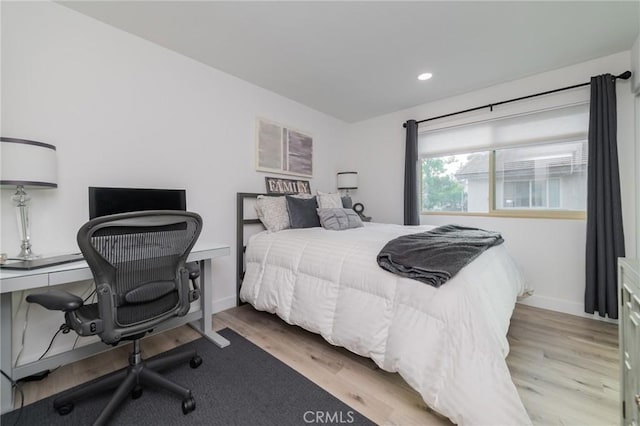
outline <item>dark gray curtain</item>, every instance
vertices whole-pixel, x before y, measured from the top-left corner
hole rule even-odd
[[[409,120],[405,123],[406,131],[406,146],[405,163],[404,186],[404,225],[420,225],[419,215],[418,172],[418,148],[417,133],[418,125],[415,120]]]
[[[596,310],[603,318],[606,314],[611,318],[618,318],[617,283],[617,258],[625,255],[617,148],[617,122],[615,80],[611,73],[591,78],[590,117],[588,139],[588,185],[587,208],[586,269],[585,312],[593,314]]]

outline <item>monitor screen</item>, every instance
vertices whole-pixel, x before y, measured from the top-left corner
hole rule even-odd
[[[89,187],[89,213],[90,219],[97,217],[125,212],[155,210],[186,210],[186,191],[182,189],[148,189],[126,188]]]

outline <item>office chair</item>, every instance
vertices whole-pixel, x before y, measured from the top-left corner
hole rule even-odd
[[[66,392],[54,400],[54,409],[63,416],[73,410],[73,401],[117,387],[110,400],[97,419],[95,425],[104,425],[129,393],[134,400],[142,396],[142,385],[166,389],[182,397],[182,411],[186,415],[195,409],[195,401],[190,390],[172,382],[156,372],[188,360],[192,368],[197,368],[203,362],[194,349],[146,362],[142,360],[139,340],[161,323],[177,316],[188,314],[191,302],[200,296],[195,279],[200,275],[196,264],[186,264],[186,260],[201,231],[202,223],[200,216],[194,213],[178,211],[145,211],[119,214],[95,218],[81,227],[77,235],[78,244],[93,274],[96,287],[97,303],[84,304],[82,298],[65,291],[56,290],[27,296],[27,302],[37,303],[50,310],[59,310],[65,313],[65,326],[74,330],[81,336],[98,335],[104,343],[116,346],[121,340],[133,340],[128,367]],[[195,288],[190,288],[190,278]]]

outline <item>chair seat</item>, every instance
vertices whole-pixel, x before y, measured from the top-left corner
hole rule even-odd
[[[155,316],[167,311],[170,307],[177,307],[179,300],[177,291],[173,291],[151,303],[146,304],[142,310],[139,305],[134,304],[130,305],[125,305],[118,308],[117,313],[117,319],[119,324],[124,325],[132,324],[150,317]],[[100,318],[98,304],[94,303],[92,304],[86,304],[77,309],[73,313],[77,319],[84,323],[88,323]]]
[[[74,311],[74,313],[80,321],[85,322],[90,322],[99,319],[99,311],[97,302],[92,304],[82,305],[81,307]]]

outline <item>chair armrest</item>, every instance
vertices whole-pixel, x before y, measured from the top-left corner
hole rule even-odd
[[[83,305],[83,299],[66,291],[58,290],[51,290],[45,293],[39,293],[29,294],[26,298],[27,302],[40,304],[40,305],[49,310],[56,310],[66,312],[72,311],[77,309]]]
[[[200,270],[199,263],[197,262],[191,262],[184,264],[187,269],[189,273],[189,279],[193,281],[193,280],[197,279],[200,275]]]
[[[200,269],[199,262],[191,262],[185,264],[185,268],[186,268],[188,272],[188,276],[193,286],[193,289],[189,291],[189,303],[199,299],[200,295],[199,287],[196,280],[200,277]]]

